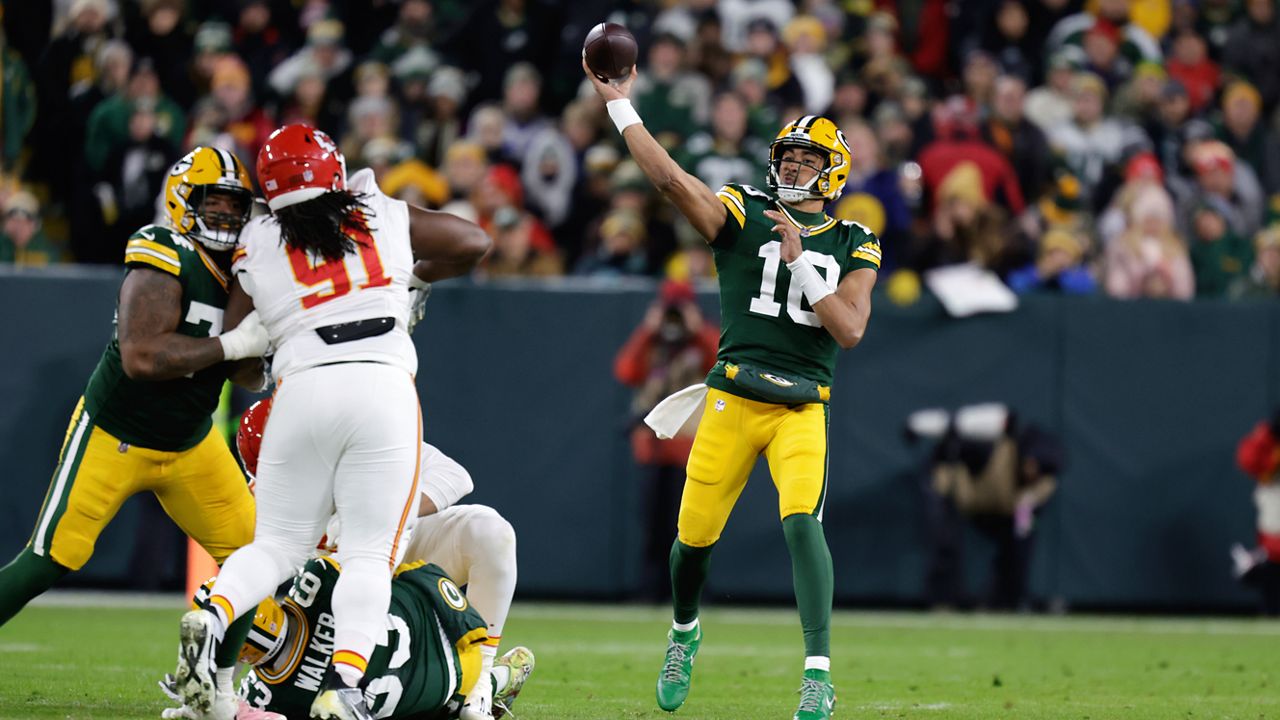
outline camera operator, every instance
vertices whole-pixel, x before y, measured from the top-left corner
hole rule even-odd
[[[630,414],[631,442],[635,461],[645,471],[642,505],[645,516],[645,541],[642,588],[659,595],[649,598],[659,602],[671,586],[667,578],[670,540],[676,529],[676,519],[686,466],[700,412],[694,414],[674,438],[659,440],[641,421],[662,399],[680,389],[701,382],[715,362],[719,336],[719,328],[706,322],[696,304],[692,287],[686,283],[667,280],[661,285],[659,295],[650,306],[643,320],[616,356],[614,369],[615,377],[621,382],[636,389]]]
[[[928,585],[930,600],[934,606],[964,605],[962,586],[962,516],[996,545],[992,578],[981,604],[990,609],[1024,609],[1028,603],[1027,590],[1036,514],[1055,492],[1063,454],[1057,438],[1033,424],[1019,422],[1013,412],[999,403],[961,407],[953,416],[938,410],[914,414],[908,422],[908,436],[939,439],[931,455],[926,495],[929,500],[932,548]],[[932,414],[924,423],[925,413]]]

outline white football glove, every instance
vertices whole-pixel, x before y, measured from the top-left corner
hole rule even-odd
[[[238,360],[250,357],[259,357],[266,353],[269,343],[269,336],[256,310],[247,315],[236,328],[218,336],[224,352],[224,359],[228,361]]]
[[[420,280],[415,275],[411,277],[410,306],[407,331],[412,333],[416,326],[425,316],[425,304],[431,293],[432,285]]]
[[[162,680],[158,683],[162,691],[173,701],[177,703],[177,707],[163,709],[160,717],[164,720],[238,720],[238,705],[234,695],[220,694],[216,696],[211,713],[203,713],[183,704],[176,688],[176,682],[172,674],[167,673]],[[257,720],[272,720],[268,718],[260,718]]]

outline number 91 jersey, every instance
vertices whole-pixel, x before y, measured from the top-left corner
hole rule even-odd
[[[852,221],[839,221],[820,213],[802,213],[780,202],[775,196],[750,186],[733,184],[723,186],[716,195],[728,210],[725,225],[711,244],[719,280],[722,329],[717,364],[707,379],[708,386],[760,401],[725,377],[722,362],[746,363],[786,375],[792,375],[831,386],[839,347],[811,307],[781,258],[781,238],[771,230],[775,223],[763,214],[765,210],[776,210],[801,231],[804,255],[834,290],[848,273],[861,269],[879,270],[881,255],[879,240],[866,228]]]
[[[414,261],[409,236],[409,210],[405,202],[385,196],[376,185],[371,169],[354,173],[347,186],[367,206],[366,219],[370,232],[351,237],[357,247],[340,261],[328,260],[284,245],[277,219],[272,215],[256,217],[243,229],[231,266],[242,287],[251,297],[275,349],[272,371],[279,378],[310,367],[338,362],[368,361],[388,364],[416,374],[417,355],[407,330],[409,310],[409,281]],[[389,318],[395,322],[389,331],[331,344],[323,340],[317,329],[364,321],[378,321]]]

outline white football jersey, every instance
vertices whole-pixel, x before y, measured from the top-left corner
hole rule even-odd
[[[378,187],[371,170],[361,170],[348,179],[348,189],[362,195],[371,212],[368,223],[372,240],[337,262],[287,248],[281,238],[280,227],[272,215],[256,217],[244,227],[231,265],[242,287],[252,298],[275,351],[272,370],[277,379],[307,368],[336,362],[369,361],[386,363],[416,374],[417,360],[415,348],[408,333],[409,281],[414,261],[410,241],[408,204],[384,195]],[[394,327],[384,334],[328,345],[316,329],[377,318],[394,318]]]

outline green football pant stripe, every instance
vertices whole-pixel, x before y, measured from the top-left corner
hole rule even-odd
[[[53,537],[58,523],[65,512],[67,501],[91,434],[94,428],[89,415],[82,407],[73,429],[63,451],[56,469],[31,541],[29,545],[36,555],[48,556]]]
[[[829,455],[830,451],[829,432],[830,419],[829,410],[829,405],[823,403],[824,421],[824,435],[823,437],[824,447],[823,475],[821,488],[818,499],[812,514],[821,522],[828,488],[829,474]]]

